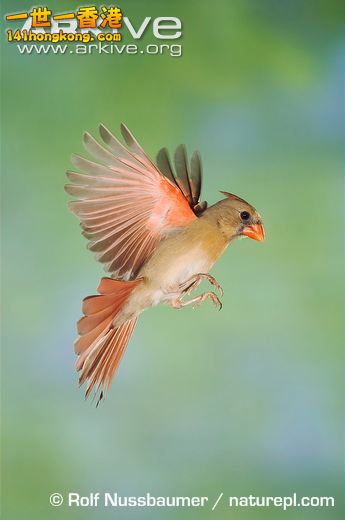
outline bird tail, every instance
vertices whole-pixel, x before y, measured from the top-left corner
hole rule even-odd
[[[104,391],[108,389],[127,345],[128,341],[138,318],[133,318],[114,328],[113,321],[125,304],[134,289],[142,280],[122,281],[103,277],[97,290],[101,294],[85,297],[82,308],[84,315],[77,323],[79,336],[75,343],[75,352],[79,355],[75,366],[80,373],[79,382],[81,386],[87,380],[85,399],[90,395],[91,390],[95,387],[95,395],[100,391],[97,405],[104,395]]]

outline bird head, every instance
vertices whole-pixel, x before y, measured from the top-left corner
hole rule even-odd
[[[230,193],[221,191],[226,197],[226,198],[217,203],[218,225],[226,237],[230,240],[239,237],[248,237],[260,241],[264,240],[265,235],[261,217],[254,207],[244,200]]]

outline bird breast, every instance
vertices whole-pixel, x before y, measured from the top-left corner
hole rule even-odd
[[[199,246],[200,247],[195,247],[189,251],[174,258],[167,270],[165,279],[167,288],[174,287],[178,286],[186,281],[196,274],[201,273],[206,273],[211,269],[213,262],[205,249]]]
[[[208,273],[215,262],[224,251],[227,245],[225,239],[215,228],[203,223],[198,219],[195,225],[191,225],[188,229],[172,234],[161,241],[154,252],[144,265],[138,274],[138,278],[142,278],[142,283],[135,288],[118,320],[124,320],[136,316],[149,307],[178,298],[182,294],[179,286],[188,280],[194,275],[201,273]]]
[[[195,247],[186,252],[180,252],[170,255],[170,258],[165,258],[165,255],[159,255],[158,261],[152,262],[145,271],[145,276],[143,285],[133,292],[133,299],[140,300],[144,303],[144,307],[152,306],[178,298],[182,292],[180,285],[187,281],[194,275],[200,273],[208,273],[213,264],[209,257],[201,247]],[[148,277],[152,271],[153,275]]]
[[[202,228],[198,221],[196,225],[191,227],[187,230],[174,236],[169,237],[161,242],[152,256],[147,262],[139,274],[139,276],[143,276],[151,286],[161,290],[167,294],[178,290],[179,285],[185,282],[194,275],[200,273],[207,273],[222,253],[227,245],[223,237],[213,228],[203,225]]]

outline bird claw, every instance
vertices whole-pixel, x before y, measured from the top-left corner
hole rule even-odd
[[[210,297],[211,300],[218,309],[220,311],[222,308],[222,303],[218,297],[218,296],[211,292],[209,297]]]
[[[193,306],[193,309],[195,309],[205,301],[208,299],[210,299],[214,305],[218,308],[219,312],[222,308],[222,304],[218,297],[215,293],[211,292],[206,292],[201,294],[195,302]]]
[[[194,289],[196,289],[203,280],[206,280],[218,290],[221,296],[223,296],[224,292],[222,288],[215,278],[207,273],[199,273],[190,279],[185,282],[180,286],[180,290],[184,291],[185,293],[189,295]]]
[[[193,276],[187,280],[178,287],[178,291],[173,292],[179,292],[180,296],[170,302],[171,306],[176,309],[179,309],[188,305],[192,305],[192,308],[195,309],[202,303],[207,299],[211,299],[214,305],[220,310],[222,309],[222,304],[219,298],[214,292],[210,291],[205,292],[187,301],[182,300],[183,297],[190,294],[194,289],[198,287],[200,283],[204,280],[206,280],[218,290],[222,297],[224,293],[223,290],[219,283],[212,276],[207,273],[200,273]]]
[[[218,290],[221,296],[225,295],[224,294],[224,292],[221,286],[217,281],[215,278],[210,275],[206,275],[207,279],[211,284],[212,285]]]

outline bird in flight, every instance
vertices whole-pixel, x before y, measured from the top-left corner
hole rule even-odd
[[[67,171],[69,182],[64,189],[76,199],[69,203],[69,209],[79,217],[83,234],[89,242],[87,247],[93,252],[110,276],[101,279],[97,294],[84,298],[82,309],[84,316],[76,323],[79,336],[75,342],[77,358],[76,367],[80,373],[79,384],[86,382],[86,398],[93,391],[100,401],[109,387],[126,347],[139,315],[146,309],[160,303],[166,303],[175,310],[190,305],[196,306],[209,299],[220,309],[222,304],[214,291],[208,291],[194,297],[188,297],[204,279],[222,294],[221,285],[208,273],[233,239],[246,236],[259,241],[264,241],[264,230],[261,218],[256,209],[240,197],[227,192],[220,192],[226,197],[210,207],[200,199],[202,176],[200,156],[195,151],[189,163],[184,145],[179,146],[174,155],[174,168],[165,147],[158,152],[156,164],[151,160],[126,126],[122,124],[121,131],[126,147],[102,124],[99,129],[103,144],[99,144],[88,132],[84,134],[84,144],[94,161],[73,154],[72,161],[78,172]]]

